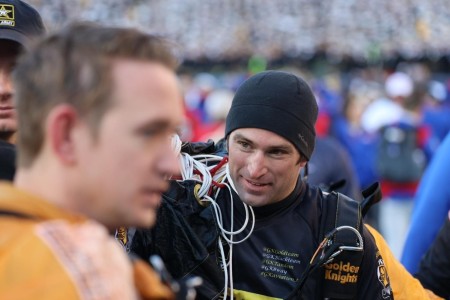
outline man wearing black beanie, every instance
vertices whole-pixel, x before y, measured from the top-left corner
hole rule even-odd
[[[198,179],[178,181],[164,200],[159,214],[157,227],[151,231],[137,230],[129,248],[147,260],[152,250],[168,262],[178,259],[178,264],[168,264],[169,271],[177,277],[184,277],[193,274],[202,276],[206,282],[219,287],[224,282],[226,287],[216,293],[199,293],[199,299],[211,299],[232,294],[237,299],[394,299],[383,260],[369,232],[361,223],[359,203],[336,193],[327,194],[305,182],[300,175],[311,156],[315,143],[315,124],[318,113],[316,99],[307,83],[295,74],[279,71],[266,71],[250,77],[238,89],[227,117],[225,134],[228,157],[225,180],[213,183],[207,198],[199,197]],[[341,234],[331,235],[328,243],[321,243],[325,235],[337,227],[347,232],[345,244],[340,244]],[[340,245],[350,246],[352,250],[340,252],[337,248],[329,250]],[[347,203],[358,210],[355,214],[349,213],[352,209],[335,203]],[[209,267],[217,265],[218,273],[203,271]],[[203,206],[215,199],[214,205],[199,208],[195,198]],[[224,281],[216,284],[221,275]],[[201,258],[201,252],[209,254]],[[191,213],[196,206],[199,211]]]
[[[237,193],[234,199],[236,212],[233,220],[235,228],[239,228],[244,220],[239,218],[239,200],[252,207],[255,214],[254,230],[249,238],[233,248],[233,276],[235,295],[263,295],[275,298],[285,298],[290,295],[317,247],[317,243],[320,239],[320,223],[324,213],[323,201],[333,201],[333,194],[327,197],[319,189],[310,186],[298,176],[310,158],[315,146],[315,124],[318,113],[316,100],[309,86],[302,78],[290,73],[278,71],[267,71],[255,75],[244,82],[236,92],[226,123],[226,135],[228,146],[228,159],[229,175]],[[345,286],[353,286],[354,299],[388,299],[392,296],[389,281],[378,280],[377,272],[383,259],[377,254],[377,249],[367,230],[361,230],[365,245],[363,258],[359,267],[351,261],[348,266],[354,266],[353,270],[335,267],[332,263],[330,268],[310,274],[302,292],[304,299],[314,299],[347,297],[338,281],[346,277]],[[226,202],[221,204],[225,228],[229,228],[229,223],[231,207]],[[241,240],[249,230],[245,230],[243,234],[235,236],[235,240]],[[325,286],[332,286],[332,291],[326,290]]]

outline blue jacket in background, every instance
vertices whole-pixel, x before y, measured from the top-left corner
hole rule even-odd
[[[415,204],[411,221],[410,228],[405,244],[401,262],[412,275],[417,272],[420,260],[435,239],[439,230],[444,223],[450,209],[450,184],[449,180],[450,160],[450,134],[448,134],[429,164],[422,178],[415,196]]]

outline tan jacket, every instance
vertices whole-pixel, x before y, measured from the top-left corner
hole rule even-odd
[[[59,299],[173,299],[173,293],[160,282],[158,276],[144,263],[137,263],[133,265],[121,247],[102,225],[96,222],[63,210],[43,200],[18,189],[7,183],[0,183],[0,299],[44,299],[48,300]]]

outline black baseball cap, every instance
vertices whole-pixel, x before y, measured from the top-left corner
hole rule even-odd
[[[37,36],[44,34],[46,31],[41,17],[37,10],[25,2],[18,0],[0,0],[0,39],[5,39],[14,41],[26,47],[30,40]]]

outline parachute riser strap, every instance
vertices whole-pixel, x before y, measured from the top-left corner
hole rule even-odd
[[[332,192],[337,198],[335,210],[335,228],[325,235],[325,237],[331,245],[338,245],[338,253],[332,256],[325,264],[324,282],[325,290],[324,297],[339,299],[354,299],[357,293],[357,288],[358,274],[364,251],[364,242],[361,234],[362,230],[362,219],[360,203],[340,193]]]

